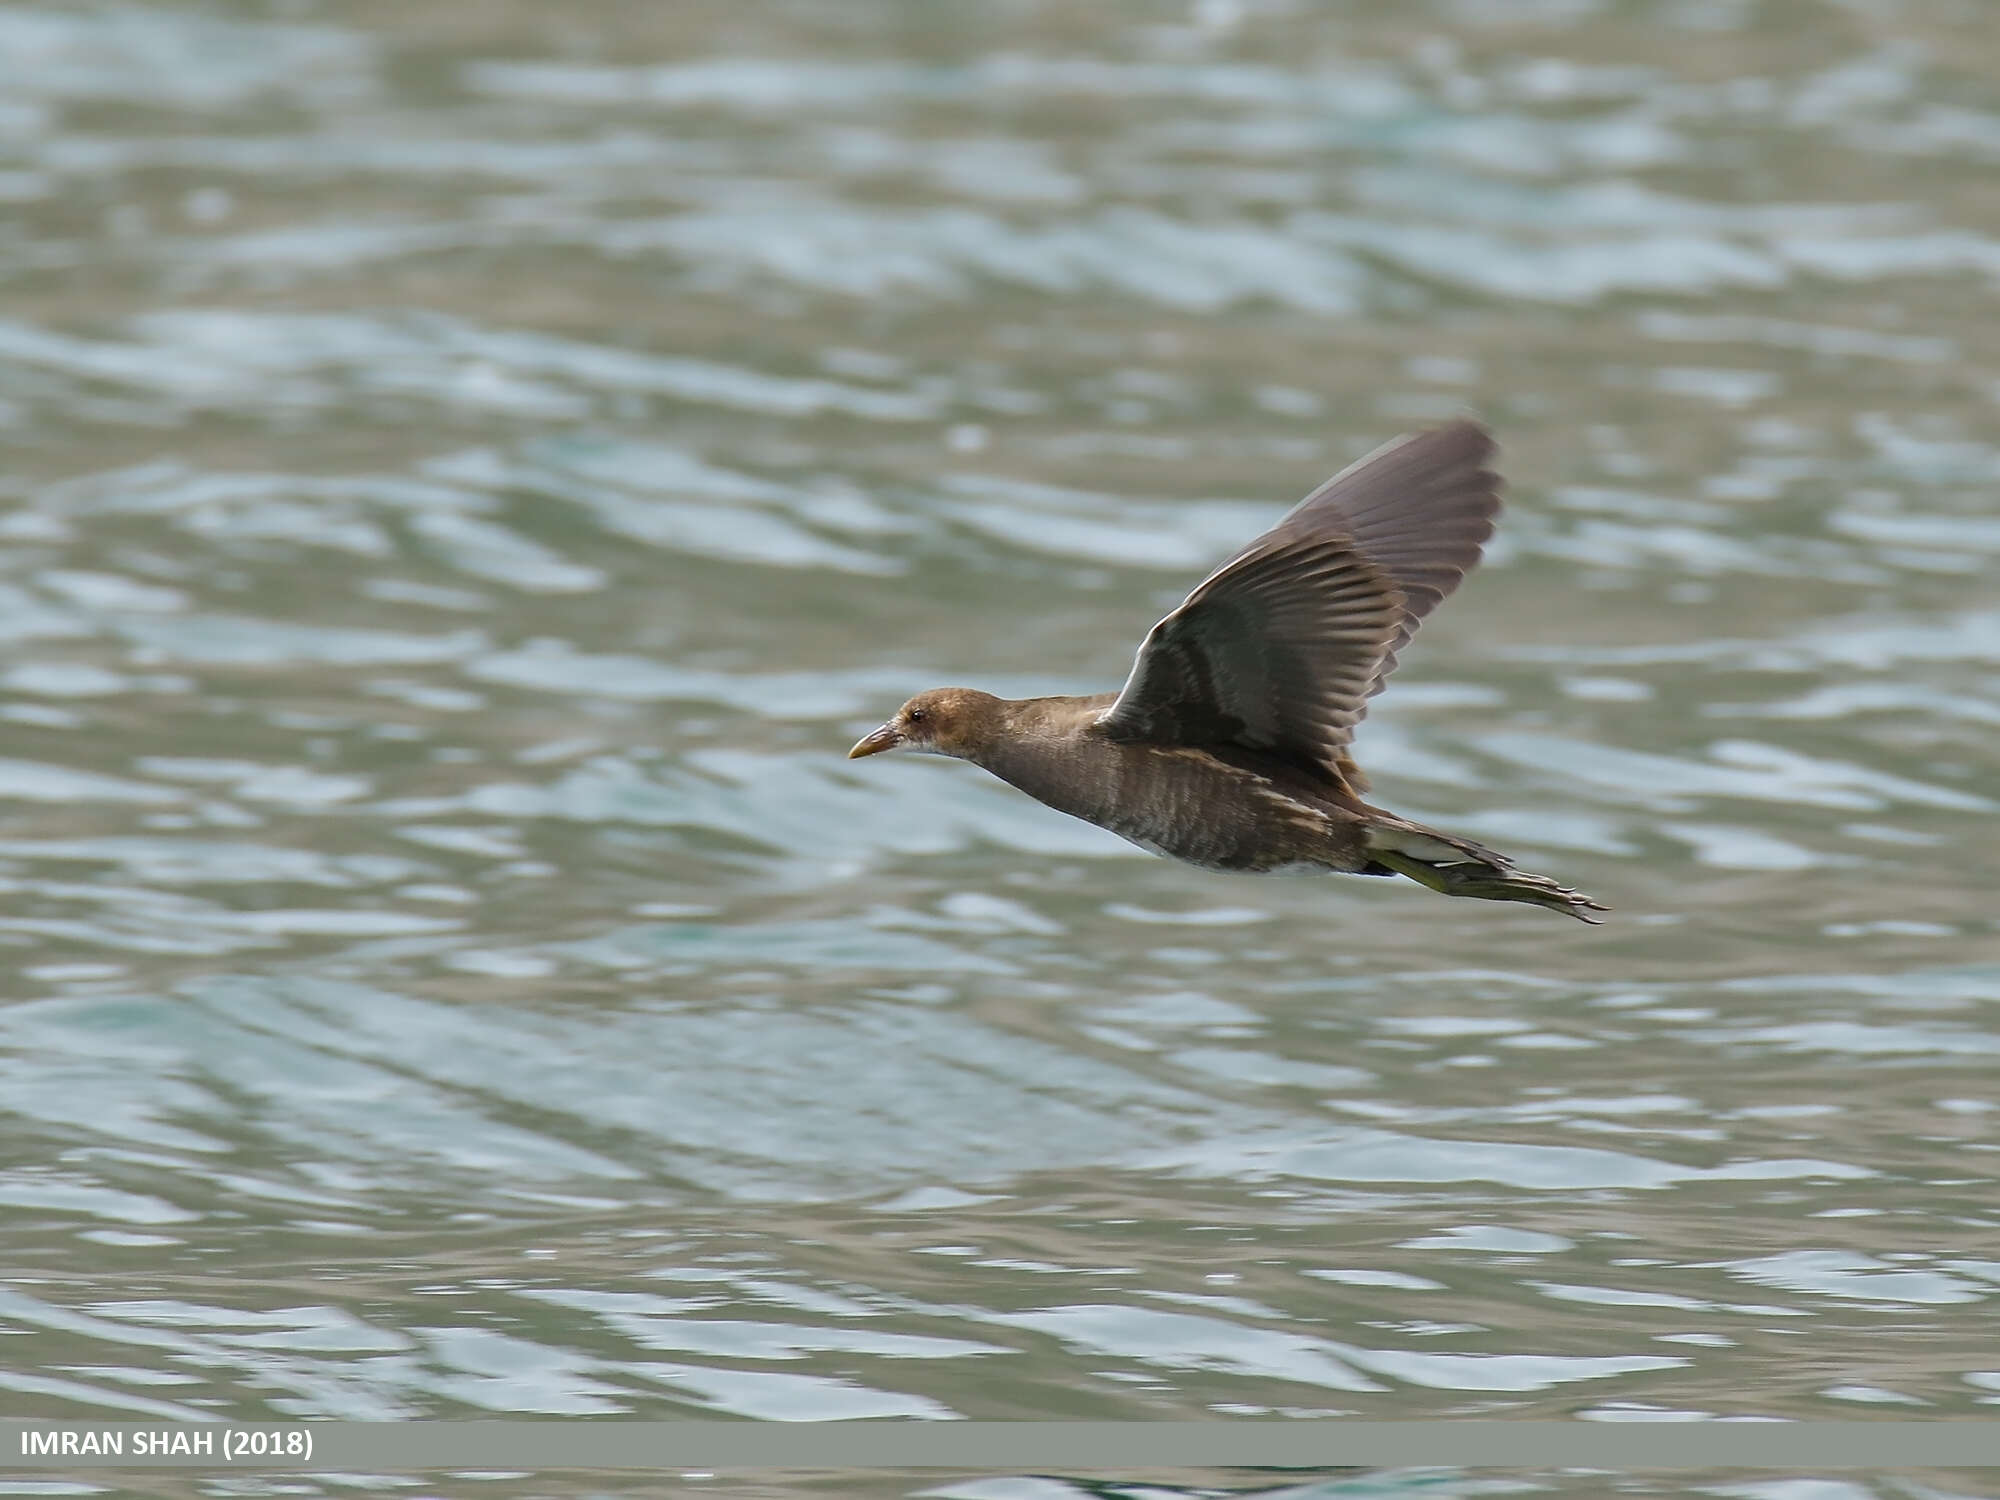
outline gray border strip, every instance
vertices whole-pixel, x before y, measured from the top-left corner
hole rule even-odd
[[[642,1422],[549,1420],[436,1423],[167,1424],[0,1421],[0,1470],[101,1467],[291,1469],[603,1469],[684,1470],[916,1468],[1020,1473],[1199,1468],[1465,1467],[1635,1469],[1781,1468],[1794,1471],[2000,1466],[2000,1420],[1797,1422],[1706,1420],[1701,1422],[1226,1420],[1183,1422]]]

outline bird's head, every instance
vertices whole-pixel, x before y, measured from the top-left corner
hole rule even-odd
[[[893,750],[910,750],[969,759],[1002,728],[1002,699],[967,688],[943,688],[927,691],[909,699],[886,723],[856,743],[849,753],[850,760]]]

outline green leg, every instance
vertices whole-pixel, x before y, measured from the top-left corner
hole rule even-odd
[[[1395,850],[1376,849],[1370,852],[1375,861],[1443,895],[1534,904],[1593,924],[1600,920],[1589,914],[1609,909],[1581,893],[1542,876],[1505,869],[1478,861],[1433,864]]]

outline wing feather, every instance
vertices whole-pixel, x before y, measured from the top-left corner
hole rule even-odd
[[[1401,652],[1421,622],[1477,565],[1501,508],[1502,481],[1489,467],[1498,450],[1493,438],[1476,422],[1462,421],[1389,443],[1340,472],[1301,501],[1270,533],[1343,531],[1404,596],[1404,615],[1368,692],[1380,693]]]
[[[1345,781],[1353,774],[1344,752],[1371,696],[1379,691],[1415,628],[1476,564],[1499,511],[1499,480],[1486,466],[1496,447],[1474,423],[1463,422],[1393,442],[1335,476],[1200,584],[1146,636],[1126,684],[1098,724],[1115,738],[1198,745],[1234,744],[1275,754]]]

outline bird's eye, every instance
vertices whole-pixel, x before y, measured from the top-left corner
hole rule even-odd
[[[908,713],[908,720],[912,723],[920,723],[925,721],[929,715],[926,709],[915,709]]]

